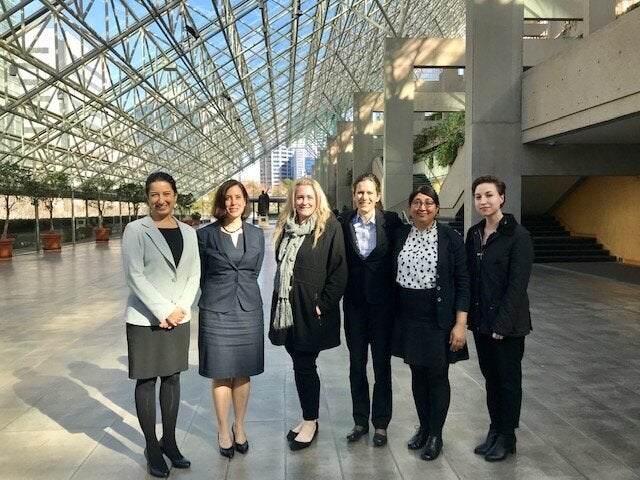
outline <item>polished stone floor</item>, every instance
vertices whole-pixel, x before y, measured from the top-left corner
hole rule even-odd
[[[182,450],[193,462],[191,470],[170,472],[174,479],[300,480],[325,479],[640,479],[640,286],[565,269],[536,264],[530,286],[534,331],[527,339],[524,366],[524,397],[517,454],[502,463],[490,464],[471,452],[488,428],[483,385],[472,344],[471,360],[451,367],[452,403],[445,429],[443,454],[434,462],[423,462],[405,446],[417,422],[412,400],[408,367],[394,360],[394,416],[389,429],[389,445],[373,448],[370,437],[349,445],[344,437],[352,426],[348,380],[348,355],[344,346],[320,354],[319,367],[322,383],[319,439],[307,450],[290,453],[283,435],[300,419],[290,361],[283,349],[266,344],[266,373],[253,378],[247,425],[250,453],[227,460],[217,453],[216,429],[208,381],[197,375],[197,323],[192,324],[191,369],[183,375],[178,439]],[[146,475],[142,438],[134,413],[133,382],[126,377],[126,346],[121,312],[126,294],[120,262],[120,241],[113,241],[107,248],[84,244],[63,249],[61,254],[28,254],[0,265],[0,479],[143,479]],[[274,265],[270,234],[267,230],[268,248],[261,280],[265,300],[270,297]]]

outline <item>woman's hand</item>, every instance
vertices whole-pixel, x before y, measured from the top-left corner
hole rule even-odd
[[[177,306],[174,310],[164,321],[160,322],[159,327],[170,329],[178,325],[186,316],[186,312],[181,306]]]
[[[466,342],[466,325],[458,323],[456,323],[452,329],[450,335],[449,343],[450,345],[450,349],[453,353],[463,348]]]
[[[491,336],[492,336],[493,339],[497,340],[501,340],[505,337],[504,336],[494,332]]]

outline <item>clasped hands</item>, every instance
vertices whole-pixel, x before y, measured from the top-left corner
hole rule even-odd
[[[187,313],[185,309],[177,305],[173,312],[164,320],[159,323],[159,327],[165,329],[171,329],[181,323],[184,318],[186,317]]]

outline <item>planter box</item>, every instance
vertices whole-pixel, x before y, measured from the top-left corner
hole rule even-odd
[[[48,232],[40,235],[43,250],[46,252],[61,252],[61,244],[62,234],[55,232]]]
[[[108,243],[110,238],[111,230],[110,228],[95,228],[94,231],[95,235],[96,243]]]
[[[12,257],[13,248],[15,240],[15,238],[8,238],[4,239],[0,239],[0,260],[10,260]]]

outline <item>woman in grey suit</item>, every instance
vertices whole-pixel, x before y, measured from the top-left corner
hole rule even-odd
[[[264,372],[264,334],[262,300],[257,281],[264,256],[264,236],[260,229],[245,222],[248,195],[244,186],[236,180],[228,180],[217,189],[214,202],[214,216],[218,221],[197,231],[202,269],[199,326],[199,374],[212,380],[212,394],[217,418],[219,451],[221,455],[232,459],[235,451],[246,454],[249,447],[244,425],[244,419],[250,392],[250,376]],[[227,422],[232,403],[234,412],[234,422],[230,429]]]
[[[162,453],[168,457],[175,468],[188,468],[191,464],[179,451],[175,437],[175,432],[180,396],[180,373],[188,368],[191,307],[198,289],[200,270],[196,235],[193,229],[175,218],[172,213],[178,196],[174,179],[168,173],[156,172],[147,177],[146,190],[150,215],[128,224],[122,240],[122,253],[126,281],[131,291],[127,302],[125,315],[128,349],[129,377],[136,380],[135,397],[137,415],[146,443],[145,453],[148,471],[152,476],[164,478],[170,473]],[[156,435],[156,403],[155,392],[157,377],[161,377],[160,396],[163,436],[159,442]]]

